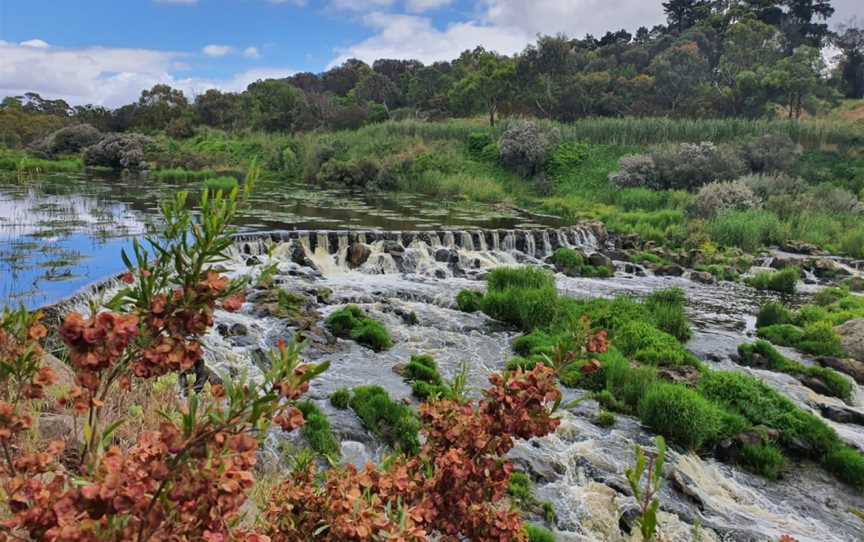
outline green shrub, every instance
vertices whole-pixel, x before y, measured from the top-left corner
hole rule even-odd
[[[468,147],[469,151],[472,155],[479,156],[485,147],[493,143],[491,134],[487,132],[473,132],[468,135]]]
[[[532,482],[529,476],[523,472],[517,471],[512,473],[508,486],[507,493],[522,505],[529,505],[534,501],[533,486]]]
[[[714,371],[703,374],[698,387],[703,396],[731,412],[742,416],[754,425],[761,425],[781,431],[780,443],[786,446],[809,449],[811,458],[818,459],[834,448],[839,441],[837,434],[819,418],[796,407],[790,400],[778,393],[756,378],[741,373],[721,371]]]
[[[615,343],[622,353],[640,362],[658,366],[673,365],[688,365],[699,366],[698,359],[684,349],[676,338],[669,334],[658,329],[648,321],[631,321],[621,326],[614,334]]]
[[[386,328],[378,322],[370,318],[358,306],[350,305],[336,311],[325,320],[325,325],[335,336],[343,338],[350,338],[359,344],[366,346],[377,352],[385,350],[392,346],[392,340]]]
[[[554,276],[546,270],[535,267],[503,267],[493,269],[486,278],[488,291],[503,291],[509,288],[536,289],[549,288],[555,288]]]
[[[586,161],[590,152],[590,146],[584,143],[570,142],[566,142],[561,144],[553,150],[546,166],[547,173],[554,176],[565,174],[573,170]]]
[[[401,403],[393,401],[385,390],[379,386],[362,386],[354,389],[349,404],[361,420],[366,428],[399,451],[412,455],[418,453],[420,448],[419,435],[420,423],[411,408]]]
[[[525,357],[545,355],[551,356],[559,342],[559,337],[542,331],[535,331],[516,338],[512,344],[514,351],[518,354]]]
[[[221,191],[225,193],[229,192],[238,186],[238,182],[236,178],[232,177],[225,176],[221,177],[217,177],[204,180],[204,188],[212,192],[216,192]]]
[[[311,449],[320,455],[338,459],[341,453],[341,448],[339,442],[336,438],[333,433],[328,419],[313,402],[306,400],[297,404],[297,408],[302,412],[305,420],[301,433],[308,443]]]
[[[731,146],[719,145],[709,142],[703,142],[661,146],[650,152],[657,171],[657,187],[667,189],[694,190],[705,184],[717,181],[726,181],[738,178],[746,172],[746,166],[735,148]]]
[[[749,211],[726,211],[709,221],[706,225],[706,231],[712,241],[721,246],[737,247],[748,252],[753,252],[766,245],[783,243],[789,236],[787,227],[775,214],[768,211],[751,210]]]
[[[758,328],[780,324],[789,324],[792,320],[792,314],[790,310],[785,307],[782,303],[772,301],[762,306],[758,314],[756,325]]]
[[[825,455],[822,462],[826,469],[842,481],[859,489],[864,489],[864,457],[858,450],[845,446],[838,446]]]
[[[791,267],[775,272],[763,272],[747,279],[747,283],[751,286],[759,290],[767,290],[790,294],[794,293],[801,274],[797,267]]]
[[[596,425],[607,428],[613,426],[615,422],[615,415],[607,411],[600,411],[594,418],[592,421]]]
[[[748,445],[743,447],[737,461],[741,466],[750,471],[772,480],[778,479],[782,473],[786,463],[783,453],[775,446],[768,444],[759,444],[757,445]]]
[[[422,400],[434,396],[447,397],[451,394],[450,387],[445,384],[438,371],[437,365],[432,357],[428,355],[413,355],[404,370],[403,376],[406,381],[412,384],[412,391],[415,396]]]
[[[342,410],[349,408],[350,398],[351,400],[351,394],[349,390],[345,388],[340,388],[331,394],[330,399],[331,405],[336,408]]]
[[[560,320],[563,316],[564,307],[560,302],[556,290],[548,288],[509,288],[503,291],[491,290],[484,296],[481,305],[483,312],[495,319],[514,325],[523,330],[528,331],[548,326]]]
[[[836,334],[831,323],[824,321],[810,323],[804,326],[802,335],[800,341],[794,346],[803,352],[818,356],[831,356],[840,357],[845,355],[845,351],[842,345],[840,337]]]
[[[386,328],[380,323],[371,319],[367,319],[359,323],[351,332],[350,337],[357,343],[368,347],[377,353],[388,349],[393,345],[392,340]]]
[[[576,272],[585,263],[582,255],[574,249],[566,248],[560,248],[553,253],[549,261],[560,271],[569,275]]]
[[[483,297],[483,293],[481,292],[470,290],[461,290],[456,298],[457,305],[460,311],[468,313],[474,313],[480,310]]]
[[[529,542],[555,542],[555,537],[552,532],[542,527],[531,524],[526,524],[525,529]]]
[[[699,450],[704,446],[736,433],[746,427],[746,423],[739,417],[729,415],[713,403],[707,400],[694,390],[678,385],[659,383],[649,389],[642,400],[639,409],[640,418],[643,423],[658,433],[691,450]]]
[[[601,363],[605,389],[621,403],[627,407],[626,412],[637,412],[640,404],[647,391],[652,387],[657,380],[656,371],[652,366],[641,366],[635,367],[615,348],[611,348],[607,353],[598,357]]]
[[[676,288],[655,291],[646,299],[644,304],[652,314],[657,328],[668,333],[684,344],[692,337],[692,332],[684,310],[686,299],[683,290]]]

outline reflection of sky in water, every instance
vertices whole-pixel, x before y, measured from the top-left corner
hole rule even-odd
[[[94,282],[122,271],[120,250],[131,245],[132,238],[143,236],[156,215],[159,203],[181,188],[197,194],[200,186],[161,183],[138,177],[108,178],[52,175],[37,182],[22,185],[0,181],[0,306],[22,303],[31,308],[55,302]],[[272,180],[259,184],[249,205],[237,219],[242,230],[309,229],[353,229],[420,230],[448,228],[523,228],[537,225],[507,209],[444,202],[432,197],[405,194],[397,195],[320,188]]]

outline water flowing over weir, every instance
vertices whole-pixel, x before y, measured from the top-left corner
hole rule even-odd
[[[263,353],[302,328],[309,343],[304,355],[314,362],[331,361],[331,369],[314,382],[308,395],[327,414],[342,444],[342,460],[360,465],[380,458],[387,450],[364,429],[352,411],[334,409],[327,398],[336,389],[371,384],[383,386],[395,400],[413,401],[410,388],[396,372],[413,355],[424,353],[434,356],[444,377],[450,379],[466,361],[472,390],[486,388],[488,375],[503,370],[516,332],[482,315],[457,311],[454,298],[462,288],[483,290],[483,274],[500,265],[539,265],[559,247],[573,247],[589,255],[610,250],[612,241],[600,224],[589,224],[566,229],[396,232],[370,231],[293,231],[238,235],[224,266],[228,275],[257,278],[265,268],[275,266],[274,285],[304,298],[301,314],[288,319],[274,314],[265,291],[253,289],[240,313],[217,312],[215,328],[205,337],[207,367],[221,375],[247,374],[253,379],[267,364]],[[666,484],[661,495],[660,527],[666,540],[692,542],[696,523],[702,541],[775,541],[787,533],[801,542],[849,542],[864,539],[864,527],[847,509],[864,509],[864,498],[812,463],[795,464],[782,479],[773,483],[711,458],[669,451]],[[653,437],[635,418],[619,415],[613,427],[601,428],[590,421],[600,407],[592,400],[562,414],[562,424],[554,435],[520,444],[510,453],[516,466],[534,478],[536,497],[552,502],[557,516],[555,533],[558,541],[637,542],[640,538],[634,520],[636,507],[623,473],[632,464],[634,444],[651,447]],[[628,264],[616,262],[617,273],[610,279],[555,277],[559,292],[574,297],[643,296],[659,288],[679,287],[685,291],[695,334],[688,348],[715,369],[747,371],[804,408],[820,416],[820,405],[840,402],[817,394],[789,375],[740,367],[729,358],[739,343],[752,340],[756,310],[770,296],[737,283],[702,284],[683,277],[660,277]],[[334,339],[323,330],[322,318],[349,303],[357,304],[386,326],[395,341],[391,349],[377,354],[353,342]],[[826,420],[848,444],[864,450],[864,426]],[[278,466],[277,446],[271,446],[272,457],[262,462]],[[580,390],[564,390],[567,401],[583,395]],[[66,306],[82,306],[79,298]],[[858,405],[863,397],[858,386]]]

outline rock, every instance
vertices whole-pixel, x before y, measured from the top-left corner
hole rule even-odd
[[[864,362],[864,319],[853,319],[835,328],[841,339],[842,346],[851,357],[860,362]]]
[[[56,357],[47,352],[43,354],[42,360],[42,365],[51,369],[55,374],[57,378],[57,381],[55,385],[61,387],[61,389],[68,390],[76,386],[75,378],[75,374],[71,367]]]
[[[637,276],[642,277],[646,274],[644,269],[641,265],[630,263],[624,263],[624,273],[631,274]]]
[[[714,284],[716,281],[715,277],[711,273],[700,271],[692,271],[689,277],[692,281],[704,284]]]
[[[657,373],[659,378],[675,383],[684,384],[690,386],[695,386],[699,381],[701,374],[695,367],[689,366],[671,366],[659,369]]]
[[[799,376],[798,380],[805,386],[817,393],[829,397],[834,396],[834,392],[824,383],[824,381],[816,377],[810,376]]]
[[[683,275],[685,271],[683,267],[679,265],[673,264],[661,266],[654,270],[654,274],[658,276],[672,276],[679,277]]]
[[[811,271],[812,269],[813,274],[822,279],[828,279],[843,276],[848,276],[852,273],[850,271],[833,260],[825,258],[821,258],[812,262]]]
[[[842,281],[841,285],[848,287],[850,291],[857,292],[864,292],[864,277],[854,276],[855,277],[850,277]]]
[[[38,419],[38,430],[40,435],[43,440],[48,442],[56,440],[61,440],[65,442],[77,441],[79,436],[76,432],[75,418],[72,415],[51,413],[43,413]]]
[[[610,258],[598,252],[591,254],[588,258],[588,263],[593,266],[598,267],[612,267],[613,263]]]
[[[398,363],[394,365],[393,365],[391,369],[394,373],[400,376],[404,376],[407,365],[406,363]]]
[[[454,263],[458,261],[458,252],[454,249],[442,248],[438,248],[434,254],[434,258],[436,262],[443,263]]]
[[[757,426],[750,430],[738,434],[733,437],[725,439],[718,444],[715,449],[715,454],[718,459],[724,462],[735,462],[742,448],[774,441],[780,437],[780,431],[762,426]]]
[[[859,384],[864,384],[864,362],[859,361],[847,358],[825,357],[816,358],[817,363],[824,367],[828,367],[850,376]]]
[[[255,266],[261,265],[262,262],[260,260],[257,256],[252,256],[246,260],[246,265],[250,267]]]
[[[229,326],[225,323],[221,323],[217,325],[217,331],[224,337],[231,337],[244,336],[248,335],[248,329],[244,324],[240,323],[235,323]]]
[[[629,234],[620,236],[619,240],[619,244],[622,249],[626,250],[630,250],[639,249],[641,245],[641,241],[638,234]]]
[[[309,267],[317,269],[315,265],[308,256],[305,249],[301,243],[295,241],[291,250],[290,259],[295,264],[305,267]]]
[[[391,240],[383,241],[382,250],[383,252],[392,256],[400,256],[404,255],[405,249],[399,242]]]
[[[796,254],[813,255],[818,255],[824,253],[814,245],[809,243],[798,241],[787,241],[781,245],[781,249],[784,251]]]
[[[860,425],[864,425],[864,411],[848,407],[826,404],[820,404],[819,406],[822,416],[833,421],[840,423],[844,423]]]
[[[346,258],[349,268],[357,268],[363,265],[367,261],[371,254],[371,249],[366,244],[358,242],[350,245],[348,249]]]
[[[781,256],[775,256],[770,263],[770,267],[777,270],[781,270],[790,267],[800,266],[800,260],[796,258]]]

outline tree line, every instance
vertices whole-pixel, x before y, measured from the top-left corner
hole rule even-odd
[[[592,116],[769,117],[781,112],[792,119],[818,110],[842,98],[864,98],[864,29],[853,22],[830,31],[827,21],[835,13],[830,0],[670,0],[663,3],[668,23],[631,32],[622,29],[597,37],[572,38],[565,35],[542,35],[520,53],[509,57],[481,47],[464,51],[457,59],[427,64],[416,60],[378,59],[370,65],[354,58],[322,73],[298,73],[286,78],[254,81],[243,93],[211,89],[190,99],[182,91],[161,83],[143,92],[137,101],[113,110],[97,105],[71,106],[63,100],[50,100],[33,93],[6,98],[0,105],[0,140],[8,145],[23,144],[58,126],[72,122],[86,122],[104,131],[164,131],[177,138],[191,135],[197,125],[229,130],[247,129],[288,132],[322,129],[352,129],[371,122],[412,117],[431,119],[485,115],[493,125],[500,114],[521,114],[566,121]],[[838,52],[830,70],[824,52],[830,47]]]

